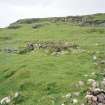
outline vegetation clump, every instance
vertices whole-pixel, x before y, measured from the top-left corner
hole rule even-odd
[[[11,29],[18,29],[22,26],[21,25],[13,24],[10,25],[6,28]]]
[[[37,24],[39,23],[35,24],[31,27],[34,29],[35,29],[39,28],[43,26],[43,24]]]

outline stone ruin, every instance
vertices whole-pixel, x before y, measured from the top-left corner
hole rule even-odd
[[[86,97],[87,101],[86,104],[91,105],[105,105],[105,79],[101,80],[103,81],[98,81],[92,80],[92,84],[90,85],[92,85],[88,91],[87,92]]]
[[[105,105],[105,91],[102,89],[97,88],[95,89],[91,89],[88,91],[86,96],[88,105]]]
[[[56,54],[60,53],[58,54],[63,53],[66,51],[69,52],[73,49],[78,49],[78,45],[70,43],[71,42],[61,41],[41,41],[29,42],[30,41],[26,42],[26,46],[25,47],[15,48],[6,48],[2,51],[5,51],[7,53],[11,53],[24,54],[28,52],[35,51],[41,49],[42,49],[47,52],[51,54],[52,53],[56,53]]]
[[[47,41],[43,42],[35,42],[31,43],[33,42],[28,42],[26,48],[30,50],[35,50],[40,49],[49,50],[51,52],[57,52],[68,51],[72,48],[73,49],[77,49],[78,47],[78,46],[69,42],[57,41],[59,42],[51,41]]]

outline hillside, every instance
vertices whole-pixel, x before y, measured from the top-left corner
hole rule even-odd
[[[105,14],[93,14],[95,15],[77,16],[58,17],[48,18],[44,18],[22,19],[9,25],[8,27],[0,29],[0,100],[7,96],[13,96],[18,92],[19,96],[7,105],[74,105],[72,104],[81,105],[86,105],[85,98],[84,98],[89,87],[90,87],[89,80],[102,81],[105,75],[104,73],[105,69]],[[76,102],[78,99],[78,103]],[[71,97],[72,94],[72,99]]]

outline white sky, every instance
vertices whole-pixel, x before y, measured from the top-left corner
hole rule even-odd
[[[44,17],[61,16],[78,15],[90,14],[97,13],[105,13],[105,0],[0,0],[0,27],[2,27],[6,26],[12,22],[16,21],[17,19],[24,18],[31,18]]]

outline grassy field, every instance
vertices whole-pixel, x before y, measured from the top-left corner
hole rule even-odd
[[[12,95],[16,92],[20,92],[21,94],[21,99],[17,100],[17,101],[16,105],[63,105],[63,104],[66,100],[66,99],[62,97],[69,93],[76,92],[80,92],[80,96],[77,98],[79,101],[78,105],[84,100],[83,96],[84,97],[86,90],[89,86],[85,85],[82,87],[75,87],[74,85],[78,83],[78,81],[86,81],[91,78],[96,79],[100,79],[100,77],[94,76],[90,74],[94,72],[96,73],[101,72],[99,68],[94,64],[93,57],[93,53],[97,56],[104,55],[105,49],[105,27],[96,27],[86,26],[84,27],[67,23],[61,22],[55,23],[47,22],[47,24],[37,29],[33,29],[32,26],[35,23],[31,24],[21,24],[21,27],[18,29],[7,29],[9,28],[0,29],[0,84],[0,99],[1,99],[6,96]],[[44,53],[42,50],[34,51],[24,54],[7,53],[3,51],[2,50],[2,49],[9,48],[14,48],[23,47],[25,46],[27,41],[35,41],[33,40],[48,41],[57,41],[61,40],[71,42],[78,45],[78,46],[85,51],[82,52],[76,51],[66,54],[57,56]],[[96,17],[97,19],[101,19],[101,17],[97,16]],[[67,105],[71,105],[73,104],[67,103],[64,104]],[[89,75],[88,77],[83,76],[85,75]]]

